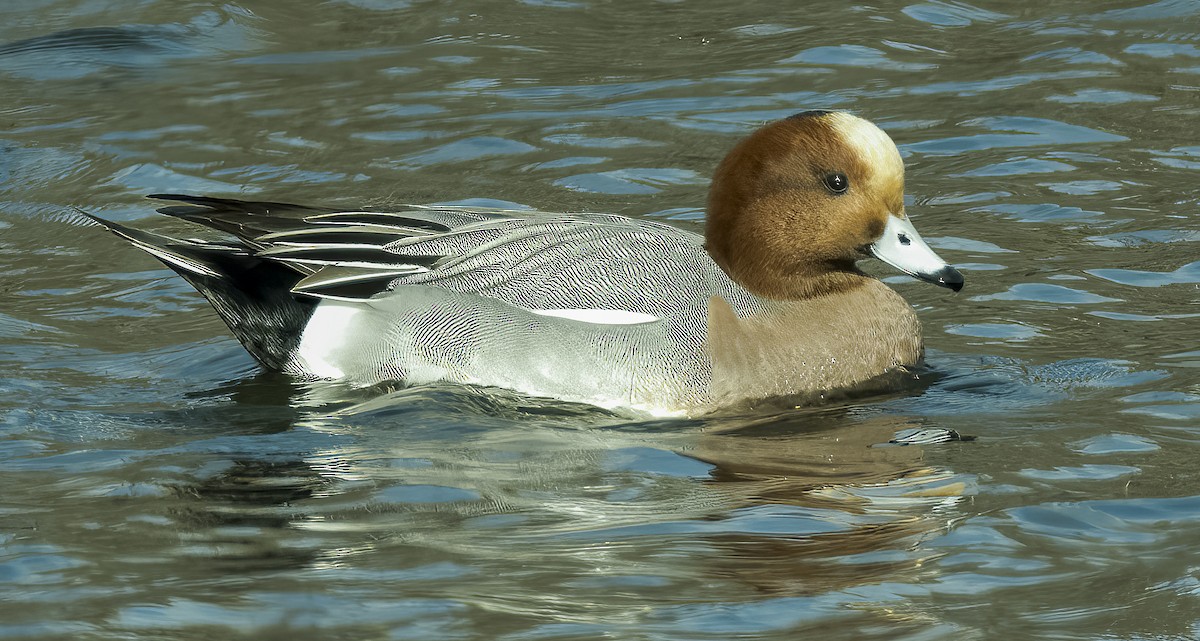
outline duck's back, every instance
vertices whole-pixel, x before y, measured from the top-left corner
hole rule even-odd
[[[731,302],[741,314],[752,314],[761,302],[734,283],[709,258],[698,235],[667,225],[607,215],[560,216],[536,214],[528,218],[491,220],[463,226],[443,234],[406,239],[387,246],[388,251],[408,255],[445,256],[426,270],[392,279],[387,291],[362,301],[326,300],[319,306],[301,342],[295,365],[301,372],[364,383],[393,379],[417,383],[448,380],[516,389],[532,394],[668,413],[694,409],[711,403],[711,361],[706,352],[708,302],[714,295]]]
[[[427,271],[397,278],[390,287],[426,285],[493,298],[528,310],[613,310],[659,318],[689,317],[697,327],[704,327],[704,305],[710,295],[723,295],[742,313],[752,312],[757,300],[734,282],[709,258],[700,235],[662,223],[602,214],[530,214],[525,217],[471,224],[437,236],[407,239],[387,245],[389,251],[406,254],[445,256]]]

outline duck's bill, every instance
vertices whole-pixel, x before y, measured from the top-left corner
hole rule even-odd
[[[944,261],[925,243],[908,218],[889,216],[887,224],[881,237],[869,246],[869,251],[873,256],[898,269],[918,279],[951,289],[956,292],[962,289],[964,282],[963,275]]]

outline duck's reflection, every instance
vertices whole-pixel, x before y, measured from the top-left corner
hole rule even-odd
[[[585,407],[523,399],[498,391],[435,386],[400,390],[382,395],[356,391],[331,404],[333,390],[307,389],[295,399],[292,432],[296,440],[325,446],[295,449],[289,461],[279,455],[238,457],[228,470],[193,487],[193,526],[218,538],[232,526],[253,525],[263,537],[274,529],[295,534],[284,555],[260,550],[278,564],[313,568],[345,566],[356,556],[389,549],[417,560],[441,559],[494,572],[541,565],[561,583],[580,577],[648,575],[718,579],[761,593],[808,594],[912,577],[923,559],[911,549],[924,537],[947,527],[957,501],[970,492],[970,479],[925,463],[922,447],[889,445],[896,433],[918,426],[904,417],[864,415],[850,407],[664,423],[631,423],[619,416]]]
[[[712,572],[751,585],[760,590],[790,594],[816,594],[871,583],[901,580],[919,571],[923,558],[911,550],[926,536],[944,530],[953,514],[953,505],[969,492],[969,478],[926,464],[923,447],[891,444],[894,436],[920,426],[903,417],[885,416],[852,419],[843,412],[815,412],[784,415],[771,424],[700,436],[693,455],[714,464],[713,485],[741,510],[785,515],[799,523],[815,522],[811,533],[747,532],[714,535],[709,541],[715,551],[709,564]]]

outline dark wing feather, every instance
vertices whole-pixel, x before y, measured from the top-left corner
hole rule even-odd
[[[444,256],[403,255],[388,251],[382,247],[362,244],[331,244],[295,245],[275,245],[256,253],[259,257],[287,263],[299,263],[318,266],[344,266],[348,263],[362,265],[369,268],[412,266],[429,267]]]
[[[455,207],[407,206],[397,211],[348,211],[267,201],[248,201],[177,194],[154,194],[152,198],[184,203],[160,208],[158,212],[233,235],[248,254],[294,271],[299,279],[292,292],[311,296],[362,299],[387,290],[396,278],[430,270],[447,255],[405,249],[405,244],[416,239],[451,234],[479,223],[509,220],[510,214],[497,211],[481,211]]]
[[[151,198],[187,203],[185,206],[170,206],[157,209],[160,213],[199,224],[233,235],[256,250],[266,246],[256,241],[258,237],[266,234],[294,229],[305,226],[304,218],[334,211],[328,208],[310,207],[284,203],[201,197],[175,194],[154,194]]]
[[[301,280],[292,287],[293,292],[328,298],[351,299],[366,299],[389,288],[389,284],[397,278],[425,270],[419,266],[388,268],[381,267],[376,269],[359,267],[327,266]]]
[[[310,222],[337,225],[364,225],[415,228],[431,232],[447,232],[451,230],[451,226],[430,217],[420,216],[421,212],[354,212],[344,211],[316,215],[309,218]]]
[[[249,201],[178,194],[150,194],[147,198],[185,203],[191,205],[208,208],[215,211],[239,213],[253,215],[268,215],[299,218],[338,211],[331,208],[306,206],[287,203],[264,201]]]
[[[368,245],[383,247],[403,236],[394,229],[371,227],[341,227],[313,226],[305,229],[295,229],[272,233],[257,237],[256,242],[272,246],[339,244]]]

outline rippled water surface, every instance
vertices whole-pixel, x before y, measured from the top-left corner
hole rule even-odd
[[[434,2],[393,0],[197,1],[40,0],[0,5],[0,638],[132,639],[269,638],[440,639],[1195,639],[1200,637],[1200,228],[1200,3],[1188,0],[806,3],[561,0]],[[146,192],[193,192],[328,204],[451,202],[617,212],[693,225],[702,220],[708,174],[733,142],[762,122],[809,108],[849,109],[881,123],[907,156],[909,208],[929,242],[968,276],[959,296],[866,264],[915,304],[924,324],[931,368],[918,389],[783,412],[776,409],[718,419],[652,422],[485,390],[449,386],[346,392],[261,373],[200,297],[159,263],[70,213],[73,205],[150,230],[191,235],[187,222],[154,216]],[[914,428],[978,437],[933,445],[888,445]]]

